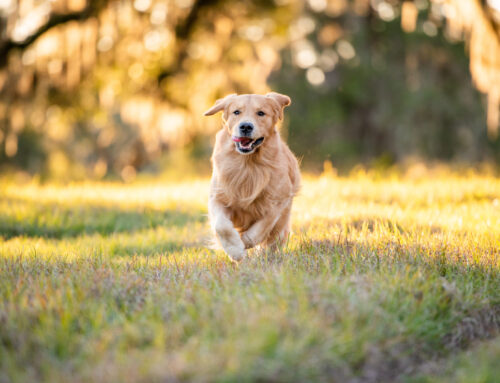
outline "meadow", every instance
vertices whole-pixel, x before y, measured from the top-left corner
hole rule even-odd
[[[394,175],[378,176],[361,172],[348,177],[306,176],[293,210],[293,234],[286,245],[274,253],[256,249],[241,263],[235,266],[220,250],[212,249],[206,213],[209,179],[203,178],[183,181],[85,182],[66,185],[0,180],[0,382],[255,382],[494,382],[500,375],[500,233],[500,178],[477,172],[454,173],[447,171],[410,176]]]

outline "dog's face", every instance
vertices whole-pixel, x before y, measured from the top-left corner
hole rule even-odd
[[[290,104],[290,97],[273,92],[265,95],[246,94],[244,95],[230,95],[222,99],[216,101],[215,105],[204,114],[211,115],[223,110],[224,112],[223,118],[229,133],[232,137],[236,151],[241,154],[247,155],[255,152],[257,148],[264,144],[267,137],[274,133],[274,128],[278,120],[283,119],[283,111],[284,107]]]

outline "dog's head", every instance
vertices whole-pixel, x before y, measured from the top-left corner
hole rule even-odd
[[[265,95],[259,95],[251,94],[239,95],[233,94],[221,99],[217,100],[212,108],[205,112],[205,116],[212,115],[220,111],[224,111],[223,118],[229,133],[232,137],[237,151],[241,154],[252,154],[259,146],[263,145],[267,137],[274,134],[274,128],[278,120],[283,120],[283,108],[290,105],[291,101],[288,96],[272,92]]]

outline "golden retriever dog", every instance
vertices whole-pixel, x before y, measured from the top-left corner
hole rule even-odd
[[[297,160],[279,134],[277,123],[283,119],[283,109],[291,103],[289,96],[272,92],[265,95],[246,94],[242,95],[233,94],[217,101],[204,115],[209,116],[223,110],[224,127],[216,134],[216,141],[212,157],[213,170],[208,208],[211,226],[220,245],[233,261],[241,261],[246,255],[246,250],[259,245],[265,246],[282,244],[287,238],[290,231],[290,215],[293,199],[300,187],[300,173]]]

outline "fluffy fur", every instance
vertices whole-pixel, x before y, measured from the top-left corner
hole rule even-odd
[[[225,251],[233,260],[238,261],[245,257],[246,250],[257,245],[275,245],[287,239],[290,229],[290,214],[293,198],[300,188],[300,174],[297,160],[280,136],[276,123],[283,118],[283,108],[290,104],[290,99],[286,96],[275,93],[264,95],[231,95],[218,101],[205,115],[210,115],[224,110],[224,127],[216,134],[216,141],[212,157],[213,171],[209,204],[209,214],[211,225],[219,242]],[[249,154],[243,154],[237,150],[238,128],[242,121],[252,122],[254,126],[252,139],[264,138],[263,143]]]

